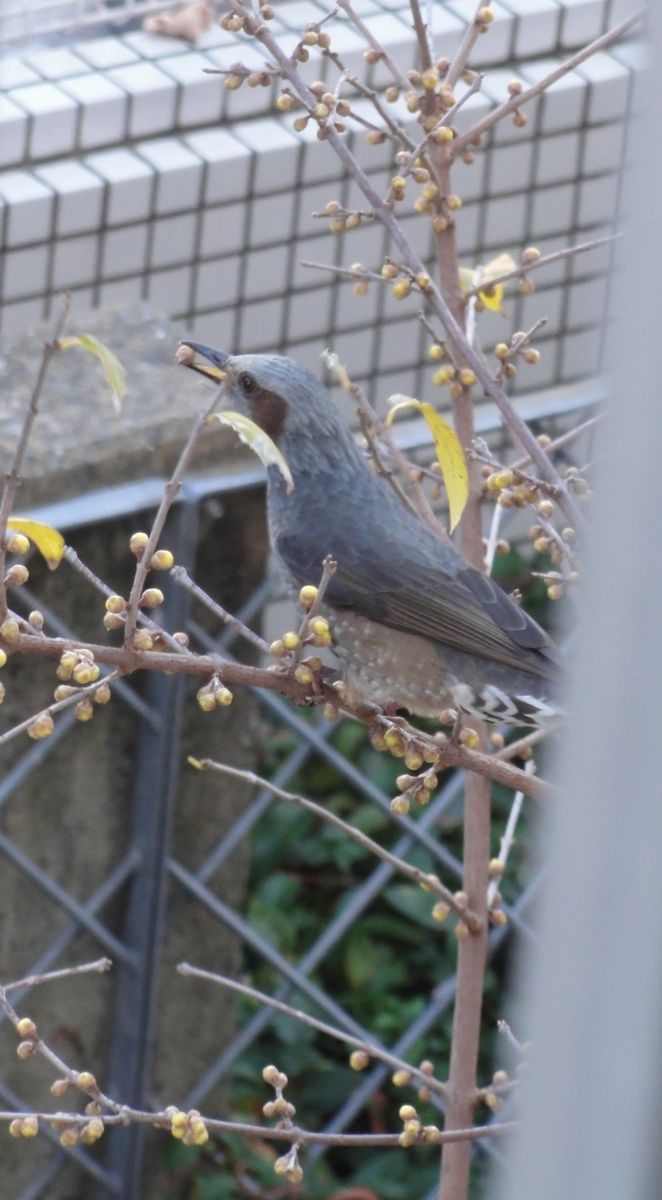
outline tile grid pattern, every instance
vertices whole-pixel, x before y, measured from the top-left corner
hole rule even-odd
[[[20,53],[0,60],[0,236],[4,250],[0,278],[0,328],[8,332],[44,317],[64,287],[72,289],[78,308],[143,298],[181,324],[182,333],[242,350],[285,349],[314,367],[322,343],[332,343],[359,379],[380,378],[379,390],[419,391],[427,380],[425,346],[413,302],[397,303],[379,286],[363,299],[333,276],[301,267],[300,259],[347,264],[359,255],[368,266],[378,266],[388,247],[377,226],[334,239],[311,215],[333,197],[355,203],[355,189],[340,177],[335,156],[308,131],[296,135],[289,119],[274,113],[272,87],[225,92],[219,77],[204,74],[205,67],[227,67],[238,58],[253,67],[262,61],[252,45],[214,27],[194,51],[182,43],[137,31]],[[534,242],[545,252],[607,232],[613,223],[634,59],[628,45],[598,55],[561,80],[544,98],[528,106],[528,126],[500,125],[470,167],[458,164],[454,183],[465,203],[458,219],[459,245],[467,264]],[[508,319],[486,314],[480,332],[486,345],[544,314],[543,363],[521,385],[548,386],[592,373],[598,366],[608,255],[601,251],[545,270],[533,297],[508,303]],[[623,5],[605,0],[502,0],[490,33],[478,43],[478,64],[488,67],[483,91],[466,106],[463,121],[473,120],[505,95],[513,73],[529,84],[548,71],[563,54],[615,22]],[[413,63],[414,44],[406,9],[387,0],[366,0],[356,6],[404,71]],[[279,5],[277,34],[286,50],[323,6],[308,1]],[[450,56],[462,31],[465,2],[449,2],[435,7],[438,50]],[[391,171],[389,146],[368,147],[362,134],[352,134],[354,148],[378,188],[385,189]],[[363,69],[364,43],[346,22],[336,21],[332,38],[348,68]],[[403,207],[404,223],[417,250],[431,258],[429,224]],[[336,67],[313,57],[303,70],[310,80]],[[370,81],[379,88],[387,81],[378,63]]]

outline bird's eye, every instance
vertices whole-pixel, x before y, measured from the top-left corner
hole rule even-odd
[[[245,395],[253,395],[257,389],[257,384],[254,378],[247,372],[242,372],[238,378],[238,384]]]

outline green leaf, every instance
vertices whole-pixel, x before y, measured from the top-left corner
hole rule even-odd
[[[450,532],[457,526],[467,501],[469,493],[469,480],[464,451],[457,435],[450,425],[444,420],[432,405],[409,397],[393,396],[390,401],[395,401],[386,418],[385,423],[387,427],[391,425],[397,412],[413,408],[421,412],[432,434],[448,497],[450,513]]]
[[[126,392],[125,375],[125,370],[118,358],[107,346],[91,335],[85,334],[74,336],[64,337],[59,340],[59,348],[63,350],[75,347],[83,348],[97,357],[101,365],[105,377],[111,392],[111,398],[115,411],[119,412]]]
[[[270,437],[254,422],[242,414],[231,410],[223,410],[210,415],[210,420],[215,419],[233,429],[243,443],[249,446],[260,459],[265,467],[274,465],[278,468],[286,482],[288,493],[293,490],[294,484],[289,467],[283,455]]]
[[[43,523],[19,517],[12,517],[7,520],[7,529],[24,534],[37,548],[44,558],[49,568],[54,571],[63,558],[65,543],[63,536],[55,528]]]
[[[360,933],[352,936],[345,950],[344,961],[345,972],[352,988],[358,990],[367,984],[373,977],[377,966],[377,962],[374,945],[371,939]]]

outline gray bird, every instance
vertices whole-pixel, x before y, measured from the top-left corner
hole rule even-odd
[[[339,564],[326,592],[325,605],[345,689],[353,702],[369,702],[385,708],[401,707],[421,716],[436,717],[449,705],[486,720],[539,726],[555,714],[554,685],[558,678],[558,652],[544,631],[491,580],[472,567],[451,544],[443,541],[403,505],[385,480],[371,471],[323,384],[309,371],[284,356],[230,354],[188,341],[179,360],[214,379],[224,375],[228,407],[246,414],[274,440],[289,465],[295,486],[289,493],[279,468],[268,467],[268,515],[271,543],[287,579],[296,588],[319,581],[324,557],[330,554]],[[186,346],[208,361],[209,368],[195,360]]]

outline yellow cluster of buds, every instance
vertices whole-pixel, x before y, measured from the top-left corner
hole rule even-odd
[[[399,1114],[400,1118],[403,1122],[403,1130],[399,1137],[399,1144],[404,1147],[408,1147],[414,1144],[419,1138],[422,1132],[422,1124],[420,1120],[416,1109],[411,1104],[404,1104],[399,1110]]]
[[[219,707],[228,707],[232,702],[233,698],[233,694],[222,682],[218,676],[214,675],[209,682],[198,690],[196,697],[199,706],[203,712],[210,712]]]
[[[188,1113],[171,1106],[165,1110],[170,1122],[170,1130],[173,1137],[182,1141],[186,1146],[203,1145],[209,1140],[209,1133],[205,1122],[198,1111],[193,1108]]]
[[[274,1163],[274,1172],[280,1176],[284,1176],[292,1183],[300,1183],[303,1179],[303,1170],[299,1162],[296,1147],[293,1147],[290,1152],[279,1157]]]
[[[64,682],[72,681],[79,686],[86,686],[94,682],[99,678],[100,670],[94,659],[92,651],[82,648],[64,651],[60,658],[56,673],[57,677]]]
[[[90,1145],[100,1139],[104,1132],[104,1124],[99,1116],[95,1116],[84,1126],[80,1132],[80,1140],[86,1145]]]
[[[36,1136],[39,1131],[39,1124],[36,1115],[23,1118],[17,1118],[11,1121],[9,1125],[9,1134],[14,1138],[32,1138]]]
[[[311,618],[308,622],[309,637],[306,640],[318,647],[327,647],[331,645],[332,641],[332,636],[328,620],[324,617],[319,615]]]

